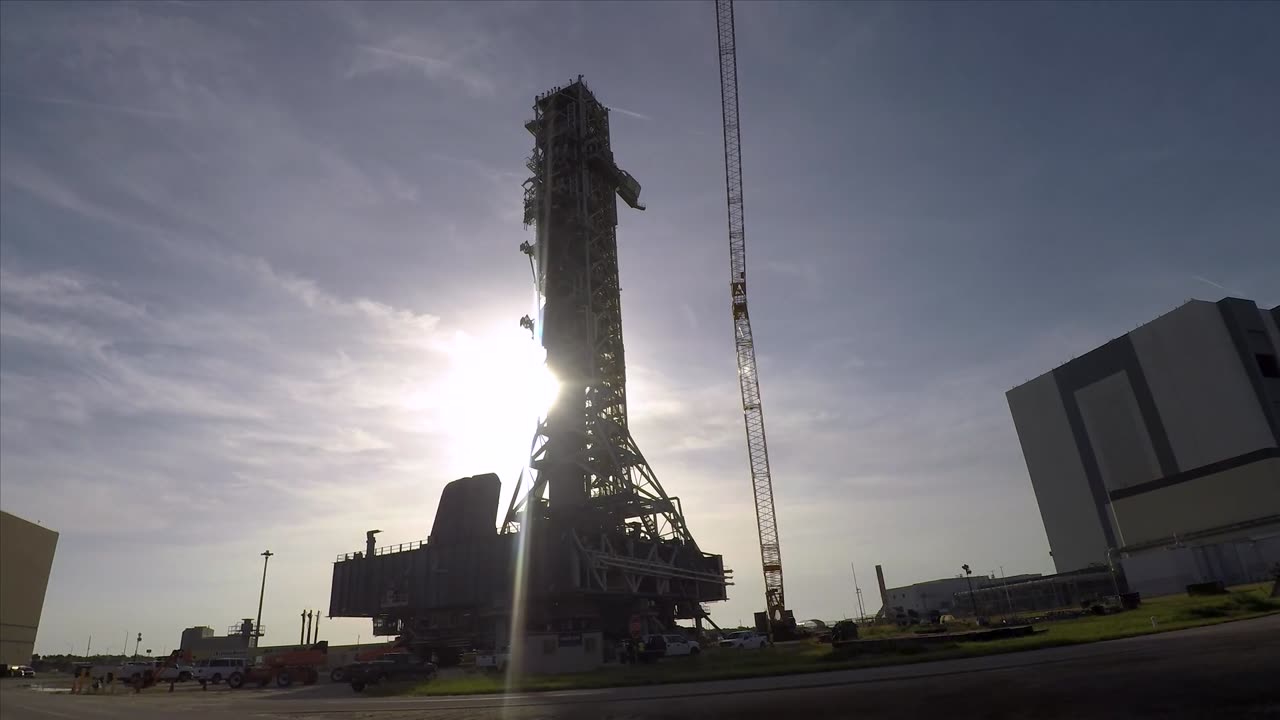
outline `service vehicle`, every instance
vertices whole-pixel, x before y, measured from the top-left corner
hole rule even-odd
[[[719,647],[723,649],[762,649],[769,646],[769,641],[766,635],[752,631],[739,631],[728,634],[720,640]]]
[[[387,654],[375,660],[348,665],[348,677],[353,691],[361,692],[368,686],[380,683],[402,680],[430,680],[436,676],[436,664],[411,653],[401,652]]]
[[[693,640],[688,639],[681,635],[672,634],[663,636],[665,643],[665,657],[692,656],[697,656],[700,652],[700,646],[698,642]]]
[[[312,646],[268,654],[242,672],[234,670],[227,678],[228,685],[235,690],[248,683],[263,687],[274,682],[278,688],[286,688],[299,681],[306,685],[314,684],[319,679],[319,669],[327,663],[328,641],[321,641]]]
[[[195,665],[193,672],[193,679],[200,682],[219,684],[230,677],[235,672],[239,672],[242,677],[246,669],[251,664],[245,657],[222,657],[199,660]]]
[[[357,663],[371,661],[390,653],[401,652],[406,650],[402,647],[398,647],[391,643],[390,643],[359,652],[354,658]],[[339,665],[332,668],[330,672],[330,679],[334,682],[345,682],[348,678],[348,666],[344,665]]]

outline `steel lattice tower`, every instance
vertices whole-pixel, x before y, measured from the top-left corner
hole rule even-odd
[[[762,405],[747,298],[745,233],[735,34],[733,0],[715,0],[717,26],[725,152],[730,259],[730,285],[737,360],[764,579],[767,615],[770,627],[784,620],[785,604],[782,564]]]
[[[678,499],[667,495],[631,436],[627,422],[626,379],[618,269],[617,196],[639,210],[640,185],[615,163],[611,149],[608,111],[579,79],[537,97],[527,129],[536,140],[527,164],[532,176],[524,185],[525,224],[536,226],[536,240],[520,247],[529,256],[540,301],[537,321],[526,316],[521,321],[545,347],[547,364],[561,385],[558,397],[535,431],[527,488],[524,474],[517,483],[499,533],[493,531],[486,514],[496,507],[501,482],[493,473],[459,479],[445,486],[428,541],[379,550],[370,539],[366,551],[346,554],[335,560],[330,606],[335,617],[373,617],[375,635],[395,635],[428,651],[494,646],[532,630],[600,631],[608,641],[669,627],[678,619],[708,619],[703,603],[726,600],[729,578],[721,556],[701,551],[688,531]]]
[[[525,184],[525,223],[537,226],[536,244],[521,246],[531,259],[542,304],[539,322],[526,321],[546,349],[548,366],[560,384],[558,399],[536,432],[530,466],[536,477],[523,499],[517,490],[506,519],[509,530],[519,525],[519,514],[533,502],[546,504],[549,514],[582,530],[614,528],[651,540],[676,540],[696,548],[675,498],[668,497],[627,429],[626,380],[618,270],[616,196],[641,211],[639,183],[615,163],[610,144],[608,111],[580,79],[538,97],[528,129],[535,138],[535,148],[526,165],[533,174]]]

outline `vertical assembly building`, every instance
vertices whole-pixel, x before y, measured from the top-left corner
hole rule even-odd
[[[1008,391],[1007,397],[1058,572],[1119,561],[1138,590],[1175,590],[1189,582],[1217,579],[1235,583],[1266,576],[1266,567],[1280,560],[1280,307],[1262,311],[1251,301],[1228,297],[1218,302],[1192,301],[1041,376]]]
[[[59,536],[56,532],[0,510],[0,665],[25,665],[31,661],[51,569]]]

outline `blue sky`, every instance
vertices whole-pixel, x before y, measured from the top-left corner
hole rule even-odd
[[[264,614],[271,642],[291,639],[303,607],[326,609],[331,560],[378,526],[389,543],[426,537],[441,486],[456,477],[496,470],[508,487],[533,426],[525,407],[506,411],[496,395],[523,396],[527,344],[516,322],[532,302],[519,199],[531,140],[523,127],[535,94],[581,73],[613,112],[614,154],[642,184],[649,211],[623,213],[619,233],[633,433],[668,491],[681,497],[693,534],[737,572],[720,622],[747,620],[762,598],[729,316],[718,74],[711,3],[216,4],[212,3],[4,3],[0,8],[0,503],[62,532],[37,649],[108,648],[138,630],[157,651],[176,645],[183,626],[225,627],[255,612],[262,549],[274,551]],[[1048,549],[1003,392],[1189,299],[1241,295],[1269,307],[1280,303],[1280,93],[1280,10],[1270,4],[741,3],[737,10],[750,279],[789,600],[799,617],[838,617],[856,610],[848,564],[855,561],[872,610],[876,562],[894,585],[976,571],[1051,572]],[[335,642],[368,635],[368,622],[332,620],[320,632]]]

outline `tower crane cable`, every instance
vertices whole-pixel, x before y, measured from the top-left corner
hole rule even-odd
[[[730,281],[732,310],[740,385],[760,545],[769,635],[773,637],[775,625],[784,621],[785,605],[782,564],[758,375],[747,302],[743,194],[734,16],[733,0],[715,0],[717,24],[724,137],[730,258]]]

